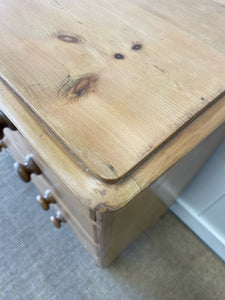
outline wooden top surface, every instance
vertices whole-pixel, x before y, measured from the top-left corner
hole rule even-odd
[[[222,1],[152,1],[84,1],[67,0],[63,1],[29,1],[3,0],[0,4],[0,68],[1,76],[13,90],[19,94],[21,99],[49,129],[53,137],[84,163],[93,172],[104,181],[115,181],[123,176],[172,137],[221,95],[225,89],[225,7]]]
[[[202,113],[199,117],[195,119],[178,134],[170,140],[156,153],[143,163],[140,167],[135,169],[131,174],[115,184],[107,183],[98,178],[86,170],[85,166],[67,154],[64,150],[43,127],[38,120],[32,115],[27,107],[20,101],[18,96],[0,79],[0,108],[8,116],[32,147],[32,152],[35,156],[37,151],[38,156],[43,162],[58,178],[72,193],[78,199],[88,208],[102,210],[116,210],[121,208],[127,204],[134,197],[147,187],[181,159],[224,122],[225,118],[225,95],[209,109]]]

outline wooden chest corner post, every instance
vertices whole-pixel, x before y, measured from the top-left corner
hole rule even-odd
[[[135,197],[127,204],[122,208],[114,210],[104,204],[99,204],[96,208],[96,219],[98,230],[97,232],[99,244],[99,256],[96,264],[101,267],[107,267],[120,253],[123,250],[162,215],[167,211],[167,206],[152,192],[150,188],[147,188]]]
[[[124,206],[120,208],[114,209],[103,203],[98,204],[95,210],[95,220],[97,224],[97,237],[99,245],[99,252],[96,264],[102,267],[108,266],[120,253],[123,250],[162,215],[166,212],[167,208],[172,205],[180,194],[188,184],[224,138],[225,126],[224,122],[192,150],[166,172],[136,196]]]

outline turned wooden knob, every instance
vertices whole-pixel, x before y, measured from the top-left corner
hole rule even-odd
[[[1,152],[3,148],[7,148],[6,144],[2,141],[0,141],[0,152]]]
[[[61,228],[61,224],[62,222],[66,222],[66,221],[61,212],[59,211],[58,211],[55,216],[51,216],[50,219],[50,220],[55,227],[57,228]]]
[[[8,127],[9,128],[12,130],[17,130],[16,128],[13,124],[6,116],[1,110],[0,112],[0,141],[4,136],[4,131],[3,133],[4,128]]]
[[[46,190],[43,196],[39,195],[37,195],[36,199],[38,203],[44,211],[45,210],[49,210],[49,207],[51,203],[56,203],[56,201],[52,195],[50,190]]]
[[[19,162],[14,163],[14,168],[17,173],[21,179],[22,180],[25,182],[29,182],[31,179],[31,174],[41,175],[41,171],[40,169],[33,159],[33,155],[27,155],[25,159],[25,164],[17,163]]]

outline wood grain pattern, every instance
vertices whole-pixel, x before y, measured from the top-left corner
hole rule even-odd
[[[49,170],[40,158],[36,152],[27,142],[18,131],[14,132],[6,129],[5,134],[4,142],[7,146],[7,150],[14,159],[15,160],[21,163],[23,163],[26,155],[32,153],[36,160],[42,171],[42,175],[36,176],[32,174],[32,182],[43,195],[47,190],[51,189],[51,194],[63,211],[70,215],[70,219],[75,220],[73,221],[78,227],[82,227],[82,231],[85,231],[85,235],[94,243],[96,242],[95,235],[96,230],[96,226],[94,222],[90,219],[88,208],[83,206],[81,202],[77,199],[75,195],[71,194],[68,189],[64,186],[62,182],[59,182],[55,176]],[[53,204],[50,206],[53,207]]]
[[[225,33],[225,0],[203,0],[199,1],[193,0],[185,1],[187,0],[170,0],[169,5],[167,0],[133,0],[131,1],[140,7],[170,22],[175,26],[187,32],[195,37],[200,40],[221,52],[225,54],[225,43],[224,39]]]
[[[209,109],[203,113],[176,136],[159,149],[157,153],[143,163],[142,166],[136,169],[121,182],[114,184],[110,184],[103,182],[94,176],[78,161],[74,160],[66,154],[63,148],[53,140],[49,133],[45,131],[41,125],[27,109],[23,104],[18,101],[18,96],[0,80],[0,107],[16,126],[34,150],[42,149],[38,153],[41,159],[39,163],[44,170],[53,178],[56,185],[63,190],[64,201],[66,201],[64,185],[69,192],[71,192],[69,198],[72,198],[70,209],[76,211],[76,206],[87,215],[93,210],[93,212],[103,206],[108,210],[116,210],[121,208],[131,201],[134,197],[180,160],[211,133],[225,121],[225,96],[218,101]]]
[[[35,158],[42,171],[42,175],[31,178],[43,194],[50,187],[60,208],[55,208],[61,211],[77,237],[86,245],[87,249],[95,259],[96,263],[101,266],[107,266],[118,253],[123,249],[164,212],[167,208],[151,192],[152,185],[147,189],[143,189],[152,182],[155,176],[159,176],[188,152],[224,121],[225,115],[224,105],[225,97],[221,99],[184,129],[174,138],[161,148],[159,152],[135,171],[122,182],[115,184],[108,184],[97,179],[88,172],[77,162],[73,161],[43,129],[37,121],[20,102],[16,101],[17,97],[5,84],[0,83],[0,106],[18,128],[18,132],[14,132],[6,128],[4,141],[7,145],[10,153],[20,162],[24,162],[24,156],[29,153],[33,153]],[[217,135],[213,132],[213,145]],[[26,137],[27,141],[21,136],[20,131]],[[224,137],[224,124],[221,132]],[[209,148],[207,144],[207,151],[211,151]],[[192,152],[200,148],[196,147]],[[174,167],[179,166],[179,162]],[[27,142],[32,145],[33,149]],[[140,179],[139,186],[137,183]]]
[[[26,104],[45,124],[50,130],[53,136],[102,180],[115,182],[157,149],[163,143],[169,139],[191,120],[225,90],[225,55],[221,50],[225,42],[217,28],[224,28],[224,9],[216,9],[217,3],[210,1],[198,1],[192,4],[192,11],[202,11],[208,9],[216,25],[209,30],[205,27],[207,16],[199,18],[199,13],[193,14],[189,19],[188,1],[173,1],[174,5],[183,8],[173,22],[170,17],[155,12],[146,1],[105,1],[101,0],[91,1],[28,1],[5,0],[0,3],[0,29],[1,43],[0,47],[1,75],[20,96]],[[163,13],[169,5],[167,1],[162,1],[155,7]],[[198,19],[201,25],[194,31],[192,26]]]
[[[141,234],[145,230],[150,226],[161,216],[167,211],[167,206],[161,202],[159,198],[149,189],[146,189],[139,194],[127,205],[121,209],[115,212],[97,212],[97,221],[99,229],[98,232],[98,237],[100,248],[100,254],[97,264],[102,267],[107,267],[120,253],[123,250]]]
[[[222,141],[225,139],[225,122],[222,124],[198,145],[171,168],[165,173],[156,180],[151,186],[151,190],[156,195],[169,207],[177,200],[181,193],[187,186],[194,177],[198,172],[203,165],[209,158]]]

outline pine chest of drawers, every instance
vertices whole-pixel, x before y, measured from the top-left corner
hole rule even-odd
[[[0,33],[1,37],[0,54],[0,109],[1,149],[6,148],[16,161],[14,168],[24,182],[32,181],[41,191],[36,200],[44,210],[53,208],[56,212],[50,219],[57,229],[66,222],[94,258],[98,265],[105,267],[131,242],[164,213],[225,136],[225,67],[224,37],[225,31],[225,8],[212,0],[206,4],[174,1],[170,6],[164,1],[127,1],[120,3],[116,1],[105,2],[67,1],[60,2],[50,1],[22,1],[8,0],[0,3]],[[212,15],[212,29],[207,31],[208,21],[205,10]]]

